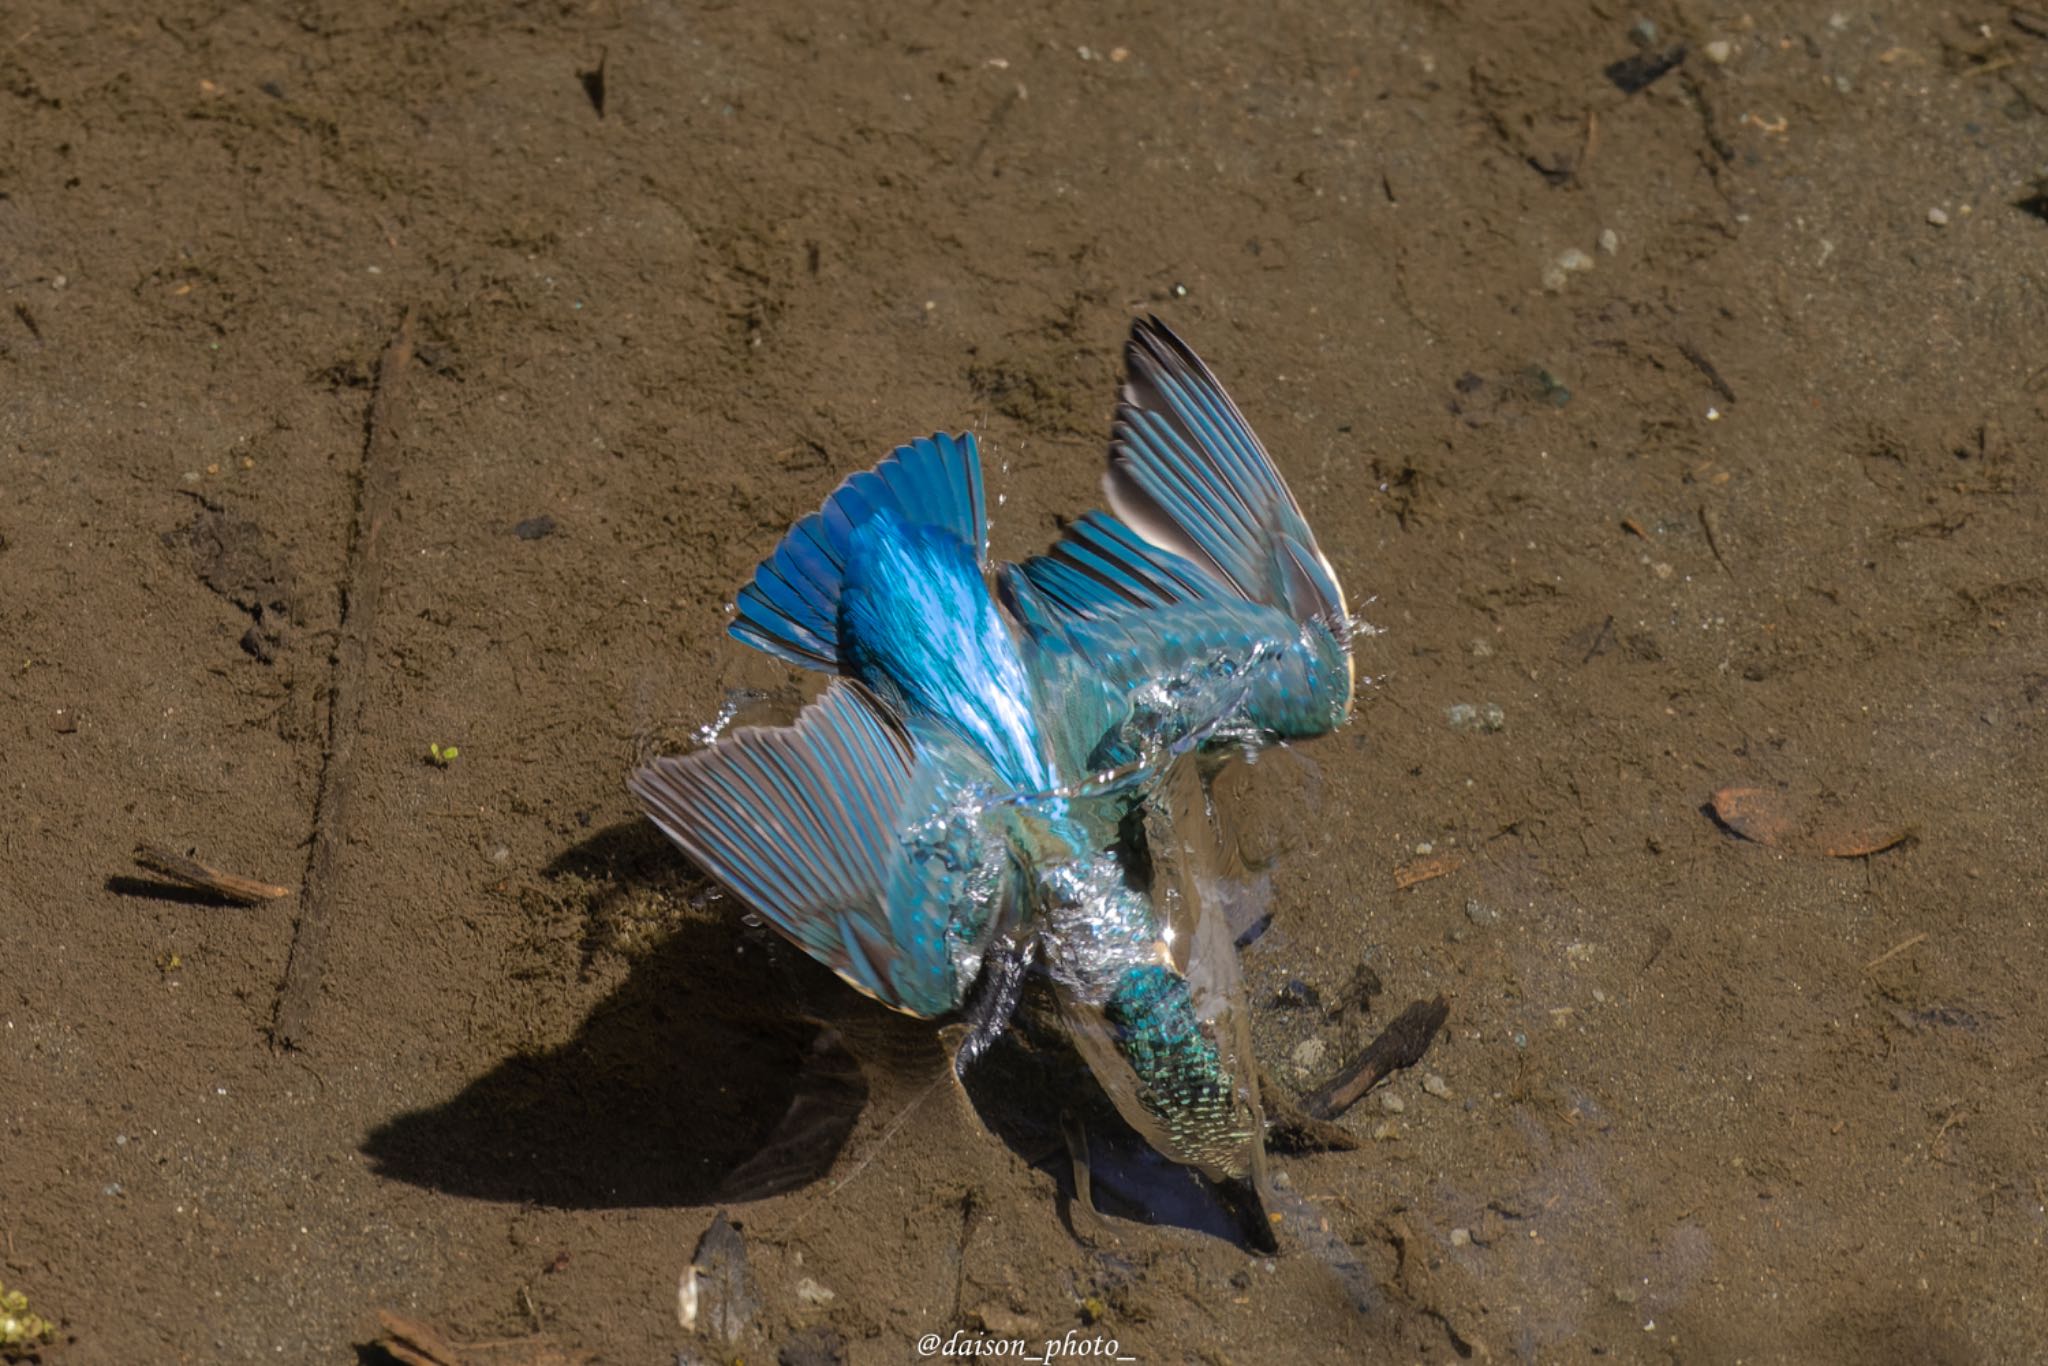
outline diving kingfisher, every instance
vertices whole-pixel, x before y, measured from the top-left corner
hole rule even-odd
[[[1338,581],[1273,461],[1206,365],[1160,321],[1134,324],[1104,485],[1112,512],[1086,513],[1047,554],[991,567],[982,474],[974,436],[938,434],[899,448],[796,524],[738,595],[731,635],[780,659],[837,676],[790,727],[741,729],[699,753],[655,759],[628,780],[652,821],[745,904],[859,990],[906,1014],[934,1018],[974,1002],[968,1057],[1007,1019],[1026,960],[1041,959],[1079,1049],[1125,1117],[1158,1150],[1217,1179],[1257,1177],[1263,1162],[1262,1128],[1232,943],[1186,888],[1134,882],[1124,836],[1135,810],[1149,840],[1195,843],[1187,828],[1206,814],[1186,797],[1195,752],[1324,734],[1347,720],[1353,701],[1352,625]]]

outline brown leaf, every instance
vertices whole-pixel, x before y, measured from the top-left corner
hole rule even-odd
[[[597,1359],[591,1353],[561,1349],[540,1338],[517,1338],[455,1344],[432,1326],[382,1309],[378,1316],[385,1335],[375,1345],[403,1366],[588,1366]]]
[[[1418,859],[1396,868],[1393,873],[1396,889],[1404,889],[1451,873],[1462,865],[1462,858],[1454,853]]]
[[[460,1353],[430,1326],[385,1310],[378,1313],[385,1334],[377,1345],[404,1366],[464,1366]]]
[[[1738,836],[1766,846],[1779,846],[1795,833],[1796,823],[1780,794],[1764,788],[1731,786],[1716,791],[1710,800],[1714,817],[1722,826]]]
[[[1888,851],[1905,843],[1914,836],[1912,830],[1903,828],[1844,832],[1823,838],[1823,851],[1829,858],[1852,858],[1865,857]]]
[[[1835,809],[1834,801],[1792,795],[1781,789],[1729,785],[1714,793],[1709,803],[1712,816],[1726,831],[1753,842],[1805,855],[1848,859],[1866,857],[1898,847],[1913,838],[1914,829],[1879,816]]]

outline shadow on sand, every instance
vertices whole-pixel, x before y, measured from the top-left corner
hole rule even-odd
[[[746,926],[735,909],[686,921],[593,1010],[573,1039],[549,1051],[510,1056],[441,1104],[396,1116],[371,1132],[362,1147],[380,1175],[464,1197],[567,1208],[699,1205],[761,1198],[810,1184],[831,1170],[870,1097],[926,1083],[945,1062],[937,1024],[889,1013],[765,929]],[[1062,1115],[1086,1134],[1093,1203],[1103,1215],[1190,1228],[1246,1246],[1243,1213],[1194,1173],[1161,1157],[1124,1123],[1066,1042],[1040,992],[1039,1000],[967,1074],[965,1089],[983,1123],[1025,1161],[1052,1177],[1067,1208],[1075,1197],[1074,1167]],[[621,897],[633,887],[674,881],[679,857],[653,827],[634,821],[598,832],[556,858],[547,875],[583,877]],[[588,914],[604,915],[603,895]]]

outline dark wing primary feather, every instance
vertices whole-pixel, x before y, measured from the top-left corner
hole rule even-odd
[[[1298,621],[1321,620],[1343,640],[1349,630],[1341,590],[1284,479],[1230,397],[1192,349],[1156,318],[1136,322],[1125,350],[1128,375],[1117,414],[1105,487],[1112,508],[1138,535],[1203,567],[1247,599],[1286,609]]]
[[[657,759],[630,776],[629,786],[652,820],[697,863],[775,927],[858,989],[900,1010],[926,1017],[956,1008],[967,984],[958,981],[948,936],[951,906],[919,903],[891,908],[889,888],[904,885],[904,835],[934,788],[909,734],[857,684],[838,680],[788,728],[746,728],[704,752]]]
[[[881,509],[890,510],[907,526],[934,526],[950,533],[971,550],[978,565],[986,562],[987,539],[985,494],[975,437],[940,433],[898,448],[876,466],[846,479],[819,510],[798,522],[737,595],[733,637],[797,665],[837,673],[843,668],[838,635],[838,610],[852,534]]]
[[[1012,574],[1023,575],[1045,603],[1066,617],[1090,620],[1142,609],[1231,597],[1232,588],[1206,569],[1184,557],[1147,542],[1112,515],[1092,511],[1075,522],[1049,552],[1001,570],[1004,581]]]

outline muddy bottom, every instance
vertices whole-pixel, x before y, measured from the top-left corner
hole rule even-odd
[[[968,1342],[1111,1342],[1140,1363],[1386,1360],[2020,1361],[2048,1342],[2043,783],[2048,770],[2048,294],[2048,20],[2028,7],[1391,3],[1345,9],[483,4],[105,7],[26,0],[0,19],[0,583],[0,1284],[54,1324],[48,1363],[381,1362],[382,1311],[426,1327],[461,1362],[904,1362]],[[1273,450],[1371,635],[1354,723],[1232,777],[1273,918],[1244,951],[1259,1059],[1282,1091],[1307,1094],[1414,1000],[1447,997],[1450,1022],[1428,1057],[1343,1117],[1355,1150],[1276,1154],[1281,1250],[1267,1255],[1095,1115],[1098,1218],[1077,1206],[1063,1114],[1089,1105],[1053,1040],[1025,1029],[965,1091],[947,1078],[937,1029],[887,1015],[743,917],[636,816],[622,780],[639,755],[685,748],[741,689],[789,711],[817,684],[723,637],[727,603],[786,526],[894,444],[942,427],[981,433],[999,558],[1032,554],[1093,506],[1129,319],[1154,310],[1202,351]],[[245,906],[168,884],[129,859],[144,842],[292,892]],[[703,1261],[695,1328],[679,1323],[679,1278]]]

